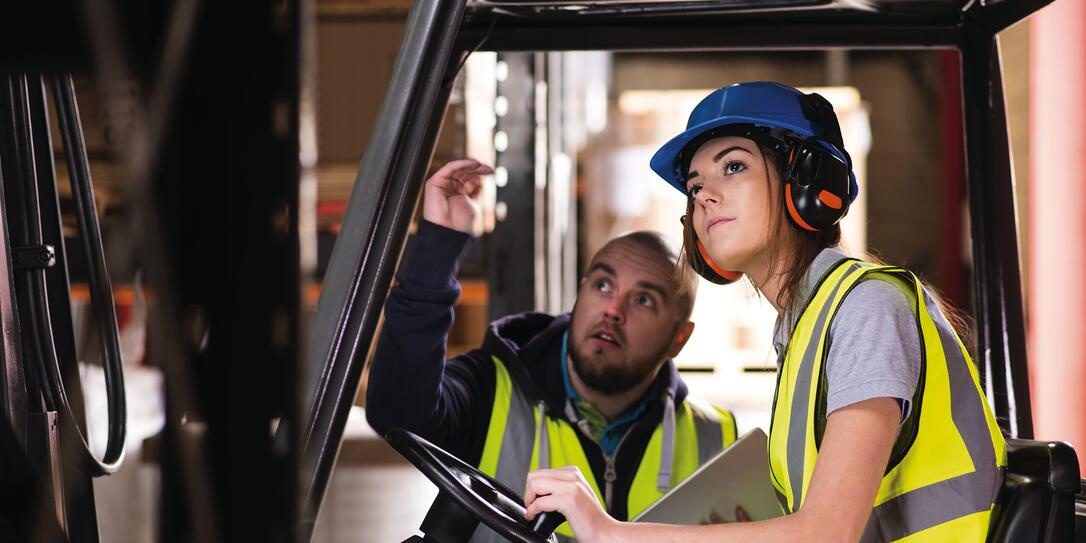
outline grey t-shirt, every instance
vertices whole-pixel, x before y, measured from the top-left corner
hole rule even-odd
[[[909,298],[896,286],[886,281],[868,280],[857,284],[842,302],[830,326],[830,349],[827,355],[827,415],[840,408],[877,397],[897,398],[902,407],[902,422],[908,417],[912,397],[919,378],[921,354],[920,338]],[[816,257],[804,278],[799,298],[805,300],[820,278],[834,264],[847,256],[836,249],[827,247]],[[787,310],[776,322],[774,342],[778,355],[778,370],[783,362],[783,358],[797,315]]]

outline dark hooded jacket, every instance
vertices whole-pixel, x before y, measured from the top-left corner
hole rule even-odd
[[[532,312],[507,316],[491,323],[481,347],[461,356],[445,359],[446,339],[453,320],[453,307],[461,291],[455,278],[460,260],[473,239],[468,235],[423,221],[385,307],[385,320],[369,375],[366,396],[366,417],[372,427],[381,435],[391,428],[403,428],[416,433],[472,465],[479,465],[494,400],[495,371],[491,356],[498,356],[509,370],[511,377],[531,401],[545,401],[551,414],[565,414],[566,392],[561,369],[561,343],[569,324],[569,313],[556,316]],[[688,390],[679,377],[674,363],[669,360],[658,373],[647,406],[629,428],[629,434],[615,453],[616,480],[614,484],[615,495],[627,495],[651,435],[663,416],[665,394],[674,394],[676,406],[684,400]],[[604,486],[605,454],[592,437],[577,433],[598,484]],[[627,516],[625,500],[616,500],[611,515],[623,521]]]

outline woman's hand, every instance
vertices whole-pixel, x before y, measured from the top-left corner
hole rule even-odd
[[[577,467],[569,466],[563,468],[538,470],[528,473],[525,492],[526,518],[532,521],[539,513],[557,511],[565,516],[578,540],[582,542],[605,542],[614,540],[612,535],[620,523],[608,515],[600,505],[591,487]]]
[[[423,218],[432,223],[469,234],[475,234],[475,220],[479,212],[479,205],[476,200],[482,189],[482,176],[493,174],[493,169],[472,159],[454,160],[444,165],[426,181],[424,189]]]
[[[751,519],[746,511],[740,506],[736,506],[734,511],[735,515],[735,521],[730,521],[724,518],[721,514],[714,510],[710,512],[708,519],[704,519],[698,524],[702,525],[719,524],[724,524],[732,522],[750,522]]]

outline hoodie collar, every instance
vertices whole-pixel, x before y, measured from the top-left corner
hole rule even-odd
[[[562,349],[563,340],[569,328],[570,316],[567,312],[556,316],[534,312],[527,312],[504,317],[491,323],[483,343],[483,350],[501,359],[525,394],[534,402],[545,401],[553,417],[565,412],[567,393],[564,372],[565,365]],[[647,398],[651,410],[656,411],[660,402],[652,401],[669,395],[674,398],[675,405],[679,405],[687,395],[688,389],[681,379],[673,361],[669,359],[660,370]]]

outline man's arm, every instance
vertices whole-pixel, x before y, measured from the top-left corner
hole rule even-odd
[[[381,434],[394,427],[408,429],[461,456],[474,454],[493,389],[493,368],[479,357],[461,357],[445,361],[447,334],[453,320],[453,306],[461,291],[455,278],[459,262],[472,240],[470,229],[476,209],[473,198],[478,194],[482,175],[489,173],[489,168],[472,161],[457,161],[446,165],[427,181],[424,198],[424,217],[410,254],[398,274],[399,285],[393,289],[386,304],[384,324],[369,376],[366,400],[367,419],[372,427]]]

